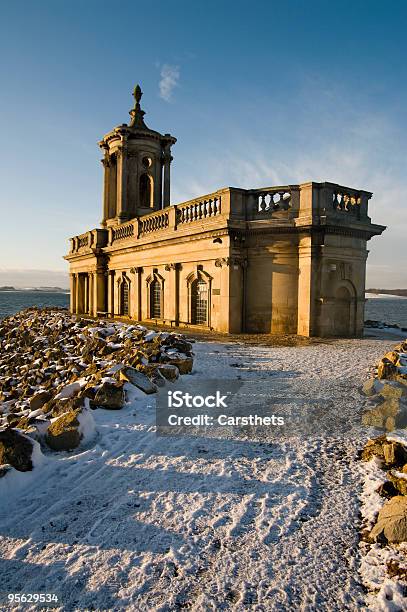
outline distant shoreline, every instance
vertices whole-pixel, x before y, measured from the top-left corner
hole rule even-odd
[[[0,293],[59,293],[63,293],[65,294],[70,292],[69,289],[66,289],[58,287],[44,287],[22,288],[18,288],[12,287],[4,286],[0,288]]]

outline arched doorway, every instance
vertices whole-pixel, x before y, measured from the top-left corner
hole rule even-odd
[[[192,324],[204,325],[208,325],[208,284],[202,279],[195,279],[191,284],[191,320]]]
[[[120,303],[121,307],[121,315],[125,316],[129,316],[130,308],[130,283],[127,278],[123,277],[120,289],[121,297]]]
[[[157,318],[157,319],[161,318],[161,300],[162,298],[161,283],[156,279],[151,282],[150,287],[150,318]]]
[[[140,206],[143,207],[148,208],[152,207],[152,179],[147,173],[143,173],[140,178],[139,187],[139,196]]]
[[[353,331],[352,302],[352,296],[348,288],[344,286],[337,288],[335,297],[334,316],[334,335],[347,337],[353,335],[354,329]]]

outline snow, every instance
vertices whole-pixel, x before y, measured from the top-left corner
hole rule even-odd
[[[373,526],[376,520],[377,516],[386,499],[377,493],[377,489],[387,480],[386,474],[380,467],[380,462],[375,456],[371,461],[364,463],[360,466],[361,471],[364,478],[363,489],[360,495],[361,507],[361,512],[364,519],[365,526],[370,530]]]
[[[78,430],[82,437],[81,446],[86,445],[93,441],[96,435],[97,431],[95,422],[94,417],[92,412],[89,408],[89,401],[87,398],[85,408],[79,413],[77,418],[79,422],[79,426]]]
[[[33,446],[32,455],[31,456],[33,467],[32,471],[24,472],[19,471],[14,468],[10,467],[9,471],[0,480],[0,497],[2,506],[7,510],[11,502],[20,494],[31,486],[43,476],[42,469],[47,460],[43,454],[39,443],[31,438],[29,438]],[[27,437],[20,431],[24,437]]]
[[[166,610],[188,607],[192,609],[283,610],[355,610],[364,607],[365,594],[357,573],[361,558],[358,543],[358,495],[363,481],[356,455],[365,436],[353,431],[345,438],[335,433],[272,439],[220,429],[208,436],[158,437],[155,432],[154,396],[146,396],[138,389],[126,383],[127,404],[121,411],[95,410],[80,423],[87,441],[73,452],[48,455],[34,482],[11,494],[9,507],[0,506],[0,550],[3,560],[0,571],[3,592],[56,592],[61,599],[61,609]],[[305,346],[276,348],[238,344],[197,343],[192,382],[207,378],[254,381],[259,398],[269,397],[278,409],[319,405],[347,416],[362,411],[365,400],[359,391],[368,370],[391,347],[393,340],[374,339],[343,340]],[[94,418],[95,426],[85,420],[90,416]]]
[[[55,399],[70,398],[74,396],[76,394],[81,390],[81,384],[77,381],[74,382],[66,385],[55,397]]]

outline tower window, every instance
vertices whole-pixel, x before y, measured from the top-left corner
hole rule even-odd
[[[153,193],[152,184],[153,182],[151,177],[147,173],[143,173],[140,178],[140,206],[143,207],[148,208],[153,206]]]
[[[152,159],[149,157],[146,156],[142,158],[142,165],[147,169],[151,167],[152,165]]]

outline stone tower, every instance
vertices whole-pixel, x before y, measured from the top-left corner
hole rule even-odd
[[[133,91],[135,102],[134,106],[130,111],[131,120],[129,124],[121,124],[103,137],[99,144],[104,153],[102,161],[104,168],[103,210],[102,227],[106,228],[152,212],[170,206],[170,165],[172,160],[171,147],[177,140],[169,134],[162,134],[147,127],[144,121],[145,112],[141,109],[140,101],[143,94],[138,84]]]

